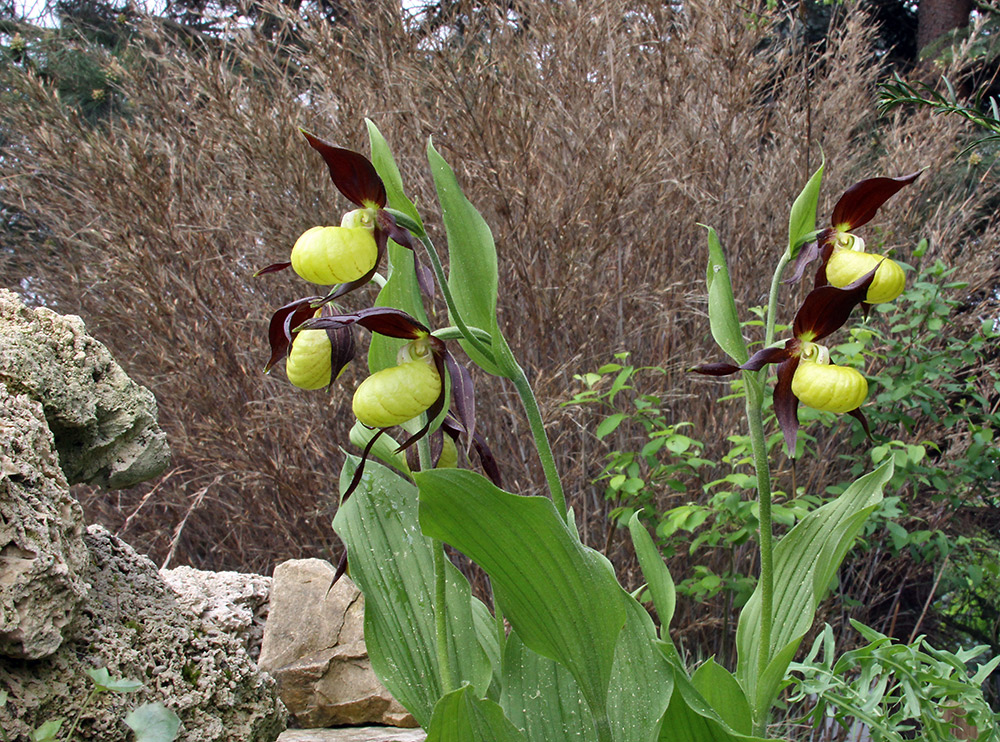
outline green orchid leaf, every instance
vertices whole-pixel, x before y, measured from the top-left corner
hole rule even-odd
[[[495,336],[499,333],[496,312],[498,288],[497,255],[493,236],[484,218],[464,195],[452,169],[428,141],[427,153],[440,205],[448,241],[449,271],[448,283],[458,311],[466,325],[482,328]],[[474,362],[490,374],[501,375],[495,359],[487,357],[464,339],[461,346]]]
[[[675,609],[676,601],[675,586],[669,571],[649,533],[639,520],[638,512],[631,517],[628,526],[638,560],[661,625],[660,634],[665,640],[668,636],[668,631]]]
[[[816,238],[816,214],[823,172],[825,164],[825,160],[812,176],[795,200],[790,211],[789,220],[789,243],[788,252],[790,257],[794,258],[803,244]]]
[[[375,442],[370,450],[369,455],[376,458],[393,467],[404,474],[409,474],[409,467],[404,453],[398,451],[399,442],[388,434],[383,432]],[[356,421],[349,434],[350,442],[363,451],[372,439],[379,431],[368,427]]]
[[[569,739],[584,742],[598,742],[597,732],[585,701],[573,676],[564,666],[525,647],[515,630],[508,635],[504,650],[502,694],[500,703],[509,719],[524,732],[528,742],[564,742]]]
[[[891,458],[885,465],[856,481],[839,497],[805,516],[774,548],[774,566],[773,631],[763,674],[757,672],[760,647],[761,597],[759,585],[742,611],[737,630],[738,663],[736,676],[750,701],[754,719],[759,721],[766,715],[779,690],[786,671],[804,635],[812,626],[816,609],[828,590],[837,570],[867,518],[882,499],[882,490],[893,474]]]
[[[102,692],[107,691],[121,693],[130,693],[140,689],[144,684],[138,681],[112,677],[106,668],[87,668],[85,671],[95,684],[97,690]]]
[[[429,724],[435,707],[443,692],[437,661],[434,604],[433,543],[420,533],[417,523],[417,491],[410,483],[376,462],[369,461],[357,490],[339,509],[334,520],[334,529],[347,546],[351,577],[365,595],[365,640],[374,671],[395,698],[409,710],[421,726]],[[446,588],[448,651],[458,682],[469,682],[478,694],[485,695],[494,675],[489,656],[481,644],[473,614],[471,591],[467,580],[451,563],[446,561]],[[342,490],[349,483],[358,460],[350,458],[341,475]]]
[[[696,670],[691,679],[692,683],[702,696],[730,728],[738,733],[748,735],[752,733],[752,719],[750,706],[743,691],[735,677],[723,667],[715,662],[713,658],[709,658]]]
[[[712,227],[706,227],[708,231],[708,244],[709,256],[707,272],[708,307],[711,332],[718,346],[740,365],[746,362],[749,356],[742,333],[725,256],[716,232]]]
[[[676,742],[680,740],[687,742],[765,742],[760,738],[738,732],[731,729],[720,714],[698,691],[692,682],[680,668],[673,667],[675,690],[671,697],[669,706],[660,725],[659,742]]]
[[[30,735],[31,742],[53,742],[58,739],[58,733],[65,720],[63,717],[46,721],[33,731]]]
[[[434,709],[433,716],[428,731],[427,742],[527,742],[525,735],[505,717],[503,710],[497,703],[488,699],[478,698],[470,686],[466,685],[459,689],[443,696]]]
[[[142,705],[128,713],[123,721],[135,734],[135,742],[172,742],[176,739],[179,732],[181,721],[175,712],[167,708],[161,703],[156,702]]]
[[[424,306],[414,267],[414,255],[412,250],[402,247],[390,240],[388,246],[388,260],[389,264],[386,282],[375,301],[375,306],[393,307],[405,311],[426,326],[430,326]],[[399,171],[389,146],[373,122],[366,120],[371,147],[372,162],[386,189],[388,204],[393,210],[404,215],[408,226],[416,229],[416,238],[423,236],[424,230],[419,214],[413,204],[406,196]],[[405,341],[374,333],[369,348],[369,368],[373,373],[384,368],[395,365],[398,349]]]
[[[414,234],[418,238],[424,236],[424,227],[418,212],[413,204],[405,194],[400,172],[388,144],[375,124],[370,119],[365,119],[369,137],[373,164],[386,189],[389,207],[404,214],[409,220],[406,228],[415,228],[419,230]]]
[[[666,658],[658,649],[655,626],[646,609],[630,596],[623,594],[627,618],[625,625],[618,638],[608,697],[608,713],[613,742],[649,742],[655,739],[660,720],[668,708],[674,689],[674,672]]]
[[[451,544],[479,564],[490,577],[499,606],[525,645],[534,651],[564,665],[574,677],[598,724],[606,720],[606,700],[617,639],[626,619],[622,592],[605,557],[579,543],[548,498],[518,496],[502,491],[480,475],[464,470],[431,470],[413,474],[420,492],[420,524],[425,534]]]

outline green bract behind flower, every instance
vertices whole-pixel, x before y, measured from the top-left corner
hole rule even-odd
[[[301,235],[293,248],[291,255],[292,267],[299,276],[310,282],[323,285],[348,283],[362,277],[372,269],[378,258],[378,247],[373,233],[374,221],[367,209],[359,209],[345,214],[340,227],[313,227]]]

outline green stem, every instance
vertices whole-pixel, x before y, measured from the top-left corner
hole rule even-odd
[[[98,689],[92,689],[89,693],[86,699],[77,712],[72,724],[65,737],[63,738],[66,740],[72,740],[77,728],[84,713],[96,697],[98,693]]]
[[[762,372],[743,372],[746,389],[746,409],[758,489],[761,608],[761,620],[757,671],[758,683],[765,670],[770,658],[771,639],[773,623],[773,546],[771,504],[771,486],[768,457],[763,427],[763,393]],[[759,734],[763,734],[767,720],[765,711],[764,718],[757,720]]]
[[[759,517],[761,612],[759,651],[756,659],[758,683],[765,672],[770,659],[774,609],[773,529],[771,508],[772,502],[771,480],[768,455],[763,425],[763,408],[765,371],[753,372],[745,371],[743,375],[746,393],[746,412],[749,428],[754,467],[757,478]],[[786,249],[778,263],[772,278],[765,321],[765,347],[769,347],[774,341],[777,299],[782,274],[792,256]],[[765,736],[769,709],[764,709],[761,718],[755,720],[755,732],[760,736]]]
[[[487,358],[494,359],[494,354],[490,347],[482,342],[465,322],[458,309],[450,290],[440,258],[430,238],[425,235],[420,239],[427,251],[436,279],[444,297],[451,319],[461,332],[464,339],[473,347]]]
[[[769,347],[774,341],[775,322],[777,303],[777,296],[781,278],[784,269],[791,259],[790,252],[786,250],[780,259],[772,279],[769,296],[766,318],[766,329],[764,347]]]
[[[568,509],[562,484],[556,467],[553,453],[547,435],[539,407],[524,371],[520,366],[515,363],[517,373],[513,375],[512,380],[526,413],[536,448],[547,482],[551,498],[565,521],[568,513]]]

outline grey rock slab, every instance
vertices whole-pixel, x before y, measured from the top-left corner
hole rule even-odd
[[[399,729],[388,727],[348,727],[332,729],[288,729],[278,737],[278,742],[424,742],[426,735],[424,731],[417,729]]]
[[[334,566],[325,560],[306,559],[286,561],[275,568],[271,590],[269,614],[265,629],[259,665],[277,680],[282,700],[300,726],[314,728],[364,724],[379,724],[415,728],[416,721],[391,695],[374,674],[364,642],[364,599],[354,584],[346,575],[333,586]]]

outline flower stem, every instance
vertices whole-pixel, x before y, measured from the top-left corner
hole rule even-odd
[[[526,413],[538,455],[545,475],[551,498],[558,511],[565,521],[568,513],[568,509],[562,484],[555,463],[554,457],[538,404],[525,373],[519,365],[515,364],[517,372],[512,379]]]
[[[770,658],[771,639],[773,623],[773,546],[771,504],[771,484],[768,457],[763,427],[762,411],[764,386],[761,378],[762,372],[744,372],[746,391],[746,411],[749,427],[754,466],[757,477],[759,516],[760,579],[761,595],[761,619],[757,672],[758,682],[764,672]],[[761,724],[766,724],[766,719],[756,721]]]
[[[754,469],[757,477],[759,533],[761,606],[759,649],[756,664],[758,683],[762,677],[770,660],[774,609],[773,603],[774,597],[773,534],[771,506],[772,495],[769,461],[763,426],[763,408],[765,371],[751,372],[743,372],[746,396],[746,412],[750,435]],[[782,274],[791,258],[790,252],[786,250],[777,264],[771,283],[765,320],[765,335],[764,346],[769,347],[774,340],[778,292]],[[760,736],[765,736],[768,710],[764,709],[761,718],[755,720],[755,732]]]
[[[460,331],[464,340],[487,358],[494,359],[494,354],[489,346],[483,343],[465,322],[458,309],[450,290],[439,255],[430,238],[425,235],[420,238],[428,254],[436,280],[442,291],[451,319]]]

